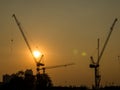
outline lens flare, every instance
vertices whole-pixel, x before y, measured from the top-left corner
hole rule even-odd
[[[85,56],[88,54],[86,52],[81,52],[83,53],[80,55]]]

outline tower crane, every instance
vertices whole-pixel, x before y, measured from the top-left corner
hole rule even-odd
[[[15,20],[18,27],[21,33],[26,44],[30,52],[31,53],[34,60],[36,64],[37,68],[36,67],[37,73],[41,73],[38,71],[40,70],[40,66],[44,66],[43,62],[42,64],[41,61],[43,57],[43,53],[41,56],[39,60],[38,60],[34,57],[32,49],[30,45],[26,36],[25,35],[20,23],[17,18],[15,14],[12,15],[12,16]]]
[[[98,58],[96,63],[94,60],[92,55],[90,58],[92,62],[93,63],[89,65],[90,68],[94,68],[95,74],[95,89],[98,89],[100,84],[101,76],[99,73],[99,65],[100,67],[99,63],[101,59],[106,47],[112,32],[115,25],[118,19],[116,17],[111,27],[108,35],[105,42],[100,54],[99,53],[99,38],[98,41]]]
[[[69,63],[67,64],[57,65],[53,66],[49,66],[40,68],[40,70],[43,70],[43,74],[45,74],[45,70],[48,69],[58,68],[63,67],[65,67],[76,64],[74,63]]]

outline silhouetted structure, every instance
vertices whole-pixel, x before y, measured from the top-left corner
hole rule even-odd
[[[46,74],[37,74],[36,77],[37,77],[36,86],[37,90],[50,88],[53,87],[52,81],[51,81],[50,77]]]
[[[99,55],[99,38],[98,41],[98,58],[96,63],[94,60],[92,55],[90,58],[92,62],[93,63],[89,65],[89,67],[94,69],[95,73],[95,86],[94,87],[95,89],[99,89],[100,82],[101,78],[101,76],[99,72],[99,68],[100,64],[99,64],[101,59],[106,47],[109,40],[114,27],[118,19],[116,17],[111,27],[108,35],[105,42],[103,47]]]
[[[47,88],[51,88],[53,86],[52,81],[48,75],[46,74],[41,74],[33,75],[33,71],[31,69],[27,69],[25,72],[21,71],[20,71],[15,74],[9,75],[7,74],[3,75],[3,81],[0,85],[0,90],[39,90]]]

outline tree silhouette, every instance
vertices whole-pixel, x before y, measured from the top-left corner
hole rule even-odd
[[[2,89],[5,90],[9,90],[7,89],[12,90],[39,90],[44,88],[48,88],[53,86],[52,81],[48,75],[46,74],[41,74],[33,75],[33,71],[31,69],[27,69],[24,73],[24,71],[18,71],[17,73],[10,75],[6,74],[5,77],[6,77],[3,82]]]
[[[25,90],[34,90],[35,88],[35,76],[33,74],[32,70],[26,70],[24,74],[24,86]]]
[[[36,86],[37,90],[42,89],[49,88],[53,86],[52,81],[48,75],[49,74],[38,74],[36,75],[37,79],[36,82]]]

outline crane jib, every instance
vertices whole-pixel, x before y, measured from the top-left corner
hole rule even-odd
[[[31,55],[32,53],[33,58],[35,61],[36,62],[37,61],[35,57],[33,56],[31,47],[30,46],[26,37],[21,27],[19,22],[16,17],[14,13],[13,16],[17,24],[22,35],[25,41],[27,46],[30,51]]]
[[[110,31],[105,42],[102,50],[98,58],[97,63],[98,65],[99,63],[105,49],[110,37],[114,27],[118,19],[116,18],[113,23],[110,29]]]

